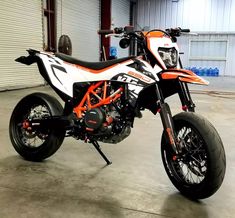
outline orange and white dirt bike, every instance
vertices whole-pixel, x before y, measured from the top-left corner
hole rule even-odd
[[[163,30],[152,30],[148,32],[134,31],[129,27],[110,30],[99,30],[99,34],[113,35],[121,37],[120,45],[126,48],[131,40],[137,40],[142,56],[133,56],[101,62],[86,62],[61,53],[49,53],[28,49],[29,56],[20,56],[16,61],[28,65],[37,63],[40,74],[65,103],[63,108],[56,98],[44,93],[35,93],[27,95],[17,104],[11,116],[9,129],[11,141],[16,151],[24,158],[31,161],[40,161],[53,155],[61,145],[65,137],[71,136],[78,140],[82,140],[93,145],[107,164],[112,164],[101,150],[98,142],[111,143],[119,143],[131,134],[135,117],[141,118],[141,110],[149,109],[154,115],[160,114],[163,127],[161,146],[161,155],[166,172],[174,186],[185,196],[195,199],[207,198],[216,192],[221,185],[225,174],[226,165],[224,148],[220,137],[211,123],[201,116],[197,115],[194,111],[195,106],[191,98],[187,84],[191,83],[205,85],[209,83],[191,71],[182,69],[179,57],[179,52],[175,38],[190,30],[178,28]],[[169,105],[165,102],[165,98],[178,93],[182,106],[182,112],[172,117]]]

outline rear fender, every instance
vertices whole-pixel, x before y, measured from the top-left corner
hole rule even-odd
[[[160,78],[163,80],[178,80],[187,83],[198,84],[203,85],[207,85],[210,83],[206,80],[197,75],[193,72],[189,70],[179,69],[168,69],[163,71],[160,74]]]
[[[40,53],[39,51],[31,49],[29,49],[26,51],[30,54],[27,56],[21,56],[15,59],[15,61],[26,65],[30,65],[36,62],[37,62],[38,59],[36,55],[34,54],[39,53]]]
[[[31,55],[27,56],[21,56],[16,59],[15,60],[15,61],[26,65],[30,65],[36,62],[37,61],[35,57],[36,56],[32,56]]]
[[[34,63],[37,63],[38,68],[41,75],[46,81],[55,91],[62,99],[62,100],[66,102],[72,100],[72,98],[68,95],[53,85],[45,67],[45,66],[41,58],[36,54],[40,54],[42,52],[32,49],[30,49],[26,51],[30,54],[27,56],[22,56],[16,59],[15,60],[15,61],[23,64],[30,65]]]
[[[50,108],[51,114],[53,116],[58,116],[62,115],[63,111],[63,108],[59,101],[54,97],[48,94],[39,92],[35,92],[35,93],[30,94],[22,98],[18,103],[14,110],[16,111],[23,110],[24,110],[24,105],[27,105],[29,101],[30,102],[39,102],[46,105]]]

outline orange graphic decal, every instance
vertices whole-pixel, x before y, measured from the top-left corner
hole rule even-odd
[[[174,140],[172,135],[172,131],[171,128],[167,128],[166,131],[167,131],[169,140],[171,145],[174,145]]]
[[[130,75],[138,79],[139,79],[144,82],[149,83],[151,82],[151,79],[146,76],[140,74],[135,72],[130,71],[129,70],[128,75]]]

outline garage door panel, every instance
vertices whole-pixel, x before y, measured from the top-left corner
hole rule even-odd
[[[31,48],[42,50],[42,6],[41,1],[35,0],[25,0],[23,1],[1,1],[0,14],[0,49],[1,47],[0,56],[0,71],[1,75],[0,86],[0,90],[10,89],[14,88],[23,87],[28,87],[36,85],[43,84],[43,80],[39,73],[36,66],[28,66],[20,64],[14,61],[18,57],[22,55],[26,54],[26,49]]]
[[[93,0],[85,1],[77,0],[63,1],[59,0],[57,4],[57,36],[58,42],[60,35],[64,34],[68,35],[71,39],[72,43],[72,56],[81,59],[88,61],[99,61],[99,37],[97,31],[100,25],[100,0]]]

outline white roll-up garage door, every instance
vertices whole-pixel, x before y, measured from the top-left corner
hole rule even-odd
[[[99,36],[96,31],[100,28],[100,0],[91,0],[87,1],[81,0],[58,0],[56,8],[57,14],[57,41],[59,41],[59,37],[64,34],[69,36],[72,42],[72,56],[86,61],[99,61]]]
[[[0,73],[1,77],[0,82],[0,90],[12,89],[14,88],[35,86],[43,83],[43,80],[39,73],[35,64],[30,66],[23,65],[14,61],[18,57],[26,54],[26,49],[31,48],[42,50],[42,4],[40,0],[26,0],[22,1],[14,0],[9,1],[7,0],[2,0],[0,8]]]
[[[112,0],[111,11],[112,27],[124,27],[129,25],[130,23],[130,0]],[[128,48],[124,49],[120,48],[119,45],[120,38],[111,37],[111,46],[115,46],[117,49],[118,57],[125,57],[129,55],[129,50]]]

